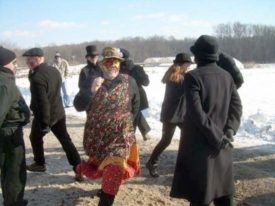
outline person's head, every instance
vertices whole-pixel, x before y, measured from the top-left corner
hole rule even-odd
[[[15,74],[17,66],[16,57],[15,53],[12,51],[3,47],[0,47],[0,66],[3,67],[4,67],[10,70]]]
[[[127,60],[128,60],[130,56],[130,52],[127,50],[123,48],[120,48],[120,50],[122,53],[124,59]]]
[[[193,63],[189,54],[185,53],[178,53],[176,56],[175,60],[173,60],[173,62],[174,64],[170,67],[169,68],[165,74],[162,80],[163,83],[165,83],[168,81],[174,82],[178,82],[182,80],[185,73],[190,65]]]
[[[107,48],[104,48],[102,53],[103,59],[101,65],[104,76],[104,78],[110,79],[114,79],[119,73],[120,65],[122,61],[124,61],[122,52],[121,52],[119,48],[109,47],[105,47]]]
[[[54,57],[54,61],[58,63],[62,62],[61,61],[61,54],[58,52],[56,52]]]
[[[86,57],[87,61],[93,64],[96,64],[98,60],[98,54],[99,56],[97,49],[98,48],[94,45],[89,45],[86,47],[86,51],[87,53],[85,57]]]
[[[30,69],[34,69],[35,68],[44,62],[44,53],[42,49],[40,48],[34,48],[27,50],[22,56],[26,57],[26,63]]]
[[[216,62],[218,59],[218,51],[219,49],[217,40],[215,37],[207,35],[201,35],[196,41],[193,46],[190,47],[191,52],[193,53],[195,57],[195,61],[198,63],[199,62]]]

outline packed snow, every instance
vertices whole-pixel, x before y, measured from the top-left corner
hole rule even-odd
[[[234,143],[235,147],[261,146],[262,145],[274,145],[274,147],[267,147],[275,149],[275,93],[273,89],[275,88],[275,65],[269,65],[265,67],[259,65],[259,68],[243,69],[241,71],[244,77],[244,83],[240,89],[238,90],[243,104],[243,113],[241,125],[239,130],[235,137],[235,141]],[[154,138],[161,138],[162,126],[161,122],[159,121],[160,117],[160,111],[165,89],[165,85],[161,83],[161,78],[168,67],[158,66],[160,67],[146,67],[144,68],[150,79],[150,84],[145,88],[148,97],[150,108],[143,111],[144,114],[148,122],[151,127],[150,136]],[[78,91],[78,75],[80,70],[84,65],[70,66],[71,76],[66,81],[69,95],[72,101],[75,95]],[[17,84],[27,103],[30,103],[29,79],[25,76],[17,79]],[[86,118],[86,112],[77,112],[73,107],[66,108],[66,115],[75,116],[83,118]],[[180,138],[180,133],[178,128],[173,138]]]

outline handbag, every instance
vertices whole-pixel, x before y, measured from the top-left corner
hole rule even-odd
[[[178,125],[182,125],[184,120],[184,118],[186,111],[186,107],[185,98],[183,94],[180,98],[179,102],[173,115],[170,121],[170,123],[176,124]]]

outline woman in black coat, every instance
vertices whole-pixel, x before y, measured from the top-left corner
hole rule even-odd
[[[161,153],[168,147],[171,141],[175,131],[177,124],[171,122],[172,117],[179,103],[180,99],[183,94],[183,85],[184,75],[187,69],[190,65],[192,63],[191,59],[189,55],[184,53],[180,53],[176,55],[176,59],[174,60],[174,64],[168,69],[163,78],[162,81],[166,86],[165,94],[164,99],[162,106],[161,113],[161,119],[160,119],[163,124],[162,133],[162,137],[161,139],[154,149],[149,160],[146,165],[148,169],[151,176],[154,177],[158,177],[159,175],[157,171],[157,162]]]
[[[197,69],[191,71],[186,74],[184,87],[186,104],[186,113],[184,119],[173,182],[170,195],[173,197],[186,199],[191,202],[191,206],[207,206],[213,201],[215,205],[229,206],[233,205],[233,197],[234,187],[232,167],[232,135],[236,134],[239,127],[242,111],[242,104],[232,78],[229,73],[220,68],[216,63],[217,59],[218,44],[215,38],[207,35],[202,35],[191,49],[195,56],[195,60],[198,66]]]

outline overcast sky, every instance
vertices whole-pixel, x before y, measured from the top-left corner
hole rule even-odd
[[[0,42],[9,42],[23,48],[38,46],[45,46],[53,44],[57,45],[84,42],[98,40],[115,40],[130,37],[147,37],[157,35],[168,37],[173,36],[178,39],[182,39],[186,37],[197,37],[203,34],[213,34],[215,26],[222,23],[231,23],[238,22],[246,24],[262,24],[275,26],[275,0],[269,0],[195,0],[112,0],[46,0],[0,0]]]

